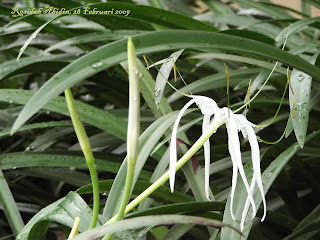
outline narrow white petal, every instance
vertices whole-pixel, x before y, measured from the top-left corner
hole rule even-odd
[[[244,229],[244,227],[247,215],[248,214],[250,201],[249,196],[248,196],[246,200],[246,201],[243,211],[241,219],[240,228],[242,232]],[[255,173],[254,172],[251,184],[250,189],[251,194],[253,195],[256,181]],[[253,215],[252,217],[254,217]]]
[[[254,214],[255,216],[256,212],[256,208],[252,195],[250,191],[249,185],[244,171],[241,157],[240,144],[236,122],[234,116],[234,115],[231,110],[227,109],[229,110],[229,118],[226,124],[227,128],[229,142],[228,146],[232,161],[234,161],[237,165],[244,184],[251,202]]]
[[[234,196],[237,183],[238,172],[238,168],[237,164],[234,160],[233,156],[235,155],[234,150],[232,147],[230,147],[232,144],[230,137],[228,138],[228,142],[229,152],[231,157],[233,169],[232,178],[232,183],[230,197],[230,210],[231,216],[234,221],[236,221],[236,220],[233,209]],[[224,114],[227,124],[229,113],[229,109],[225,108],[223,108],[220,112]],[[229,135],[229,131],[227,127],[227,129]]]
[[[209,138],[204,144],[204,148],[205,166],[205,191],[207,199],[210,201],[209,192],[210,187],[209,183],[210,173],[210,143]],[[205,114],[204,117],[202,127],[202,134],[204,134],[207,130],[209,128],[210,120],[210,115]]]
[[[192,99],[187,103],[186,103],[179,113],[173,127],[171,139],[170,148],[170,164],[169,168],[170,174],[170,184],[171,192],[173,192],[174,191],[175,175],[176,170],[177,154],[176,138],[178,126],[181,119],[184,113],[196,100],[197,99]]]
[[[262,221],[265,219],[266,215],[266,203],[264,191],[262,181],[260,163],[260,153],[259,146],[256,135],[251,125],[247,124],[245,126],[247,130],[249,143],[250,143],[252,155],[252,161],[255,179],[257,183],[257,185],[260,191],[264,207],[264,212],[263,216],[261,220]]]
[[[236,219],[234,215],[233,207],[234,195],[237,183],[238,172],[238,168],[236,163],[233,160],[232,162],[233,166],[232,183],[230,198],[231,202],[230,200],[230,210],[231,216],[234,221],[236,221]]]

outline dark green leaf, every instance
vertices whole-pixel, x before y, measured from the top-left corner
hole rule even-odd
[[[211,226],[220,228],[225,227],[230,228],[221,222],[214,220],[204,218],[187,216],[181,215],[159,215],[157,216],[138,217],[136,218],[128,219],[113,223],[100,227],[94,229],[78,235],[73,240],[81,240],[85,239],[89,240],[91,239],[95,239],[108,233],[111,233],[123,231],[134,228],[140,228],[146,226],[158,225],[179,224],[199,224],[207,226]],[[240,235],[240,234],[236,229],[232,228],[233,231]]]
[[[302,59],[268,45],[255,41],[227,35],[223,34],[203,32],[175,30],[176,31],[160,31],[152,33],[143,34],[133,37],[132,39],[136,47],[137,55],[179,48],[215,48],[249,53],[272,59],[277,60],[294,67],[298,69],[303,69],[304,72],[320,79],[320,69],[314,66]],[[25,123],[28,119],[48,102],[67,88],[94,74],[120,62],[126,59],[126,40],[120,40],[109,44],[108,44],[88,54],[69,65],[57,74],[44,85],[30,100],[20,114],[13,127],[12,132],[14,132]]]

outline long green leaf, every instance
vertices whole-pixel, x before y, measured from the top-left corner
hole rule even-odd
[[[303,240],[308,239],[312,239],[313,236],[319,232],[320,220],[320,204],[319,206],[315,208],[312,212],[299,223],[294,230],[293,233],[286,237],[284,240],[294,239]],[[300,235],[305,235],[302,237],[297,237]]]
[[[229,24],[237,27],[241,29],[248,29],[268,36],[274,40],[283,29],[277,26],[278,25],[268,23],[268,21],[264,22],[254,18],[245,16],[241,16],[233,14],[212,14],[208,13],[208,14],[199,15],[194,18],[205,21],[211,21],[215,23],[225,24]],[[294,47],[298,47],[303,44],[307,44],[308,42],[293,34],[287,41],[287,46],[291,48]],[[283,20],[286,22],[291,20]]]
[[[215,31],[219,30],[212,26],[183,15],[174,12],[148,6],[131,4],[118,2],[108,2],[104,3],[93,4],[87,6],[81,6],[80,8],[85,17],[101,24],[108,27],[118,21],[120,25],[121,24],[128,29],[130,21],[138,20],[143,22],[152,23],[171,28],[184,29],[193,29],[209,31]],[[95,8],[99,11],[109,11],[114,9],[114,14],[105,14],[102,16],[95,16],[92,14],[85,14],[85,7],[89,11]],[[52,4],[57,4],[61,6],[61,7],[65,7],[65,0],[59,0],[61,1],[56,1]],[[80,5],[70,1],[66,1],[71,4],[68,6],[71,8],[79,7]],[[117,13],[116,14],[116,10],[127,10],[125,15]],[[51,4],[53,2],[46,0],[42,2],[47,2]],[[131,25],[135,25],[132,22]],[[111,26],[114,28],[115,26]]]
[[[68,46],[77,44],[84,43],[99,41],[103,41],[116,40],[135,35],[145,32],[146,31],[130,30],[116,30],[112,31],[108,31],[93,33],[84,34],[79,36],[76,36],[63,41],[61,41],[53,45],[52,45],[45,50],[44,53],[50,52],[57,49]]]
[[[38,56],[34,56],[22,58],[18,61],[16,59],[9,61],[7,61],[0,65],[0,80],[7,76],[12,76],[10,75],[21,73],[21,69],[22,70],[26,67],[32,64],[38,63],[49,62],[60,62],[67,63],[72,61],[76,56],[76,54],[64,53],[65,54],[46,55]]]
[[[183,87],[178,90],[184,93],[188,93],[188,89],[194,94],[209,90],[214,89],[225,87],[227,83],[226,81],[226,77],[225,72],[221,73],[216,73],[197,80],[189,84],[188,83],[188,87]],[[235,86],[239,84],[244,79],[249,79],[251,75],[255,75],[262,71],[262,69],[260,68],[253,68],[251,69],[242,69],[229,71],[230,82],[230,86],[234,87]],[[168,98],[168,102],[172,103],[184,96],[178,92],[173,92]]]
[[[153,183],[162,176],[165,172],[168,166],[169,150],[169,148],[167,148],[167,149],[163,155],[162,156],[159,162],[155,168],[151,177],[149,181],[152,183]],[[138,209],[139,210],[143,210],[147,209],[152,205],[153,201],[151,198],[147,198],[139,204]]]
[[[216,13],[221,14],[234,14],[234,13],[230,7],[222,2],[218,0],[203,0],[203,1],[207,6],[209,9]]]
[[[49,46],[58,43],[58,39],[54,36],[42,34],[38,34],[36,40],[31,42],[29,45],[42,45]],[[19,47],[23,45],[27,39],[24,35],[13,41],[9,38],[8,37],[8,41],[10,41],[10,43],[6,45],[4,45],[0,47],[0,51],[2,51],[14,48]],[[5,40],[5,37],[4,38]]]
[[[150,195],[150,198],[154,199],[159,202],[173,203],[186,202],[190,202],[194,199],[182,193],[176,191],[172,193],[171,192],[169,188],[165,186],[161,186],[154,192]],[[151,183],[146,181],[141,180],[137,180],[137,182],[133,190],[134,195],[138,195],[141,193],[151,185]],[[114,181],[115,180],[107,180],[103,181],[99,181],[99,188],[101,193],[109,192]],[[92,193],[92,186],[93,185],[89,184],[77,190],[77,193],[81,194],[85,194]]]
[[[216,33],[212,33],[196,31],[190,31],[176,30],[174,31],[161,31],[134,36],[132,39],[136,47],[137,55],[179,48],[213,48],[224,49],[239,52],[244,52],[279,61],[301,70],[310,75],[320,79],[320,69],[300,58],[263,43],[237,37]],[[94,74],[118,63],[126,59],[126,40],[120,40],[104,46],[86,55],[69,65],[57,74],[44,85],[30,100],[20,114],[11,131],[14,132],[22,125],[35,113],[53,98],[61,93],[66,88],[70,87],[75,84]]]
[[[36,39],[37,33],[38,35],[43,28],[44,28],[54,20],[54,17],[53,19],[47,22],[41,26],[34,32],[30,35],[30,36],[25,42],[21,48],[18,55],[17,60],[18,61],[28,46],[35,37]]]
[[[308,126],[309,121],[310,101],[311,97],[311,93],[312,77],[308,75],[303,72],[293,69],[290,79],[290,83],[292,88],[289,92],[290,115],[292,122],[294,131],[298,142],[301,148],[303,148]],[[313,64],[314,64],[319,54],[317,54],[309,60]]]
[[[42,134],[37,136],[35,140],[29,144],[28,148],[30,149],[34,149],[36,151],[43,151],[47,148],[53,144],[60,138],[68,135],[69,134],[74,133],[74,132],[73,128],[70,128],[58,127],[49,130]]]
[[[303,0],[318,8],[320,8],[320,1],[318,0]]]
[[[90,136],[89,139],[93,149],[95,148],[99,148],[104,147],[117,145],[122,143],[122,140],[119,139],[108,133],[104,132],[94,135]],[[81,149],[80,145],[81,144],[77,143],[75,144],[68,149],[71,151],[80,151]]]
[[[89,105],[78,101],[76,101],[79,111],[82,120],[86,123],[101,129],[112,134],[117,137],[124,140],[126,137],[126,123],[122,120],[114,115],[98,108]],[[25,104],[34,94],[34,92],[26,90],[0,89],[0,101],[19,104]],[[62,114],[68,116],[69,116],[69,112],[64,97],[57,97],[44,106],[43,105],[44,109]]]
[[[314,18],[304,19],[300,20],[292,24],[286,28],[283,29],[276,38],[275,40],[278,42],[284,41],[286,37],[288,32],[289,32],[289,34],[288,36],[292,35],[298,32],[307,26],[315,22],[316,22],[320,21],[320,17],[316,17],[318,18]]]
[[[245,57],[234,55],[229,54],[213,53],[201,53],[203,54],[198,54],[189,56],[188,58],[193,59],[208,59],[212,58],[213,59],[217,58],[218,59],[229,60],[233,61],[246,63],[269,69],[273,69],[274,65],[275,64],[271,63],[252,58]],[[277,72],[284,74],[286,74],[286,69],[281,67],[278,67],[274,70]]]
[[[288,18],[292,17],[287,13],[278,7],[277,5],[273,6],[259,2],[254,1],[250,0],[235,0],[236,3],[240,4],[240,6],[244,6],[246,7],[253,8],[257,9],[261,11],[277,18],[283,18],[284,16]]]
[[[19,233],[20,233],[24,226],[24,224],[22,218],[18,209],[15,201],[9,187],[1,168],[0,169],[0,201],[2,205],[8,221],[13,232],[16,237]]]
[[[225,227],[229,228],[230,227],[219,221],[198,217],[187,216],[181,215],[157,215],[159,216],[154,216],[140,217],[124,220],[114,223],[99,227],[89,231],[83,233],[76,236],[73,240],[79,240],[88,239],[86,240],[95,239],[103,235],[110,233],[118,232],[123,231],[134,228],[140,228],[146,226],[174,224],[201,224],[201,225],[217,227],[218,228]],[[231,229],[240,235],[240,233],[236,229],[232,228]]]
[[[178,240],[182,238],[189,230],[193,228],[193,226],[191,225],[183,224],[179,224],[181,225],[176,225],[171,228],[161,240]]]
[[[83,169],[87,168],[85,160],[82,156],[59,154],[37,153],[31,153],[27,152],[25,153],[16,153],[4,154],[0,155],[0,167],[3,169],[7,169],[29,167],[75,167]],[[101,158],[97,157],[96,162],[97,167],[99,170],[117,173],[120,167],[120,158],[113,155],[110,155],[105,158]],[[139,178],[148,180],[151,176],[151,173],[144,170],[141,171]]]
[[[152,6],[158,8],[164,9],[164,5],[162,4],[161,0],[147,0],[150,6]]]
[[[59,181],[70,184],[74,186],[80,187],[89,183],[90,183],[90,177],[85,173],[79,172],[69,168],[61,168],[53,167],[55,168],[41,167],[31,167],[33,168],[15,169],[14,172],[15,174],[19,174],[19,176],[29,176],[41,178],[54,180],[55,181]]]
[[[311,15],[311,8],[310,4],[309,4],[306,2],[302,0],[300,4],[301,6],[301,12],[310,17]]]
[[[192,202],[188,203],[180,203],[170,204],[163,206],[154,207],[147,210],[135,212],[132,213],[127,215],[127,217],[147,216],[148,215],[168,214],[185,213],[189,212],[190,213],[194,212],[194,213],[198,212],[213,211],[221,211],[225,208],[225,203],[221,202]]]
[[[154,96],[155,94],[155,103],[158,108],[159,108],[160,102],[162,98],[164,90],[168,80],[173,67],[175,63],[181,54],[184,50],[185,49],[182,49],[178,51],[171,54],[162,65],[160,68],[156,78]]]
[[[19,132],[30,130],[46,128],[57,127],[68,127],[72,126],[72,122],[70,121],[54,121],[50,122],[37,123],[26,125],[21,127],[18,131]],[[10,134],[10,130],[5,130],[1,132],[0,133],[0,139],[5,136],[9,136]]]
[[[296,239],[303,240],[310,239],[314,239],[312,235],[318,233],[319,231],[320,225],[320,221],[316,221],[308,225],[300,230],[295,232],[289,236],[283,239],[284,240],[289,240]]]
[[[55,202],[44,208],[40,211],[31,219],[18,236],[16,240],[26,240],[43,239],[45,236],[49,222],[52,221],[56,222],[68,227],[72,228],[74,221],[75,217],[80,217],[79,231],[82,232],[88,229],[90,222],[92,213],[91,209],[81,197],[81,196],[74,192],[70,192],[67,196]]]

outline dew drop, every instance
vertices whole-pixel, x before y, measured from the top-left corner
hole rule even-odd
[[[161,89],[156,89],[155,91],[155,95],[156,97],[159,96],[159,95],[161,91]]]
[[[91,67],[95,69],[96,69],[102,66],[104,64],[102,62],[98,62],[91,65]]]
[[[25,151],[29,151],[33,149],[31,146],[28,146],[25,150]]]
[[[297,79],[299,79],[297,80],[301,83],[305,78],[303,74],[300,74]]]

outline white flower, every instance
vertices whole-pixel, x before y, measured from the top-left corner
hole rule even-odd
[[[250,202],[253,210],[253,218],[256,214],[256,207],[253,197],[253,193],[255,188],[255,184],[257,184],[259,190],[263,201],[264,209],[264,214],[261,221],[263,221],[266,215],[266,204],[262,182],[260,166],[260,152],[257,138],[253,129],[253,124],[248,121],[244,115],[240,114],[234,114],[229,108],[219,108],[214,100],[208,97],[200,96],[191,96],[192,98],[181,110],[174,124],[172,134],[170,148],[170,187],[172,192],[174,190],[175,174],[176,170],[177,154],[176,138],[177,130],[180,120],[185,111],[194,103],[196,103],[204,116],[202,127],[202,134],[204,134],[208,129],[210,125],[211,116],[218,114],[220,118],[222,114],[227,129],[228,137],[228,147],[233,166],[232,184],[230,198],[230,210],[233,220],[235,220],[233,209],[233,203],[237,180],[238,172],[239,172],[245,186],[248,195],[241,218],[241,230],[243,230],[245,221],[249,208]],[[241,131],[244,138],[248,138],[252,153],[253,175],[251,186],[249,186],[244,170],[242,162],[239,137],[237,131]],[[209,192],[210,148],[209,138],[204,144],[205,170],[205,193],[208,200],[209,200]]]
[[[192,96],[192,98],[181,110],[175,122],[173,127],[170,148],[170,186],[172,193],[174,189],[175,176],[177,159],[176,136],[179,122],[183,115],[186,110],[194,103],[198,105],[204,117],[202,128],[203,133],[208,129],[210,122],[210,117],[220,110],[215,101],[210,98],[202,96]],[[205,188],[206,196],[209,200],[209,184],[210,152],[210,143],[208,139],[204,144],[205,166]]]

